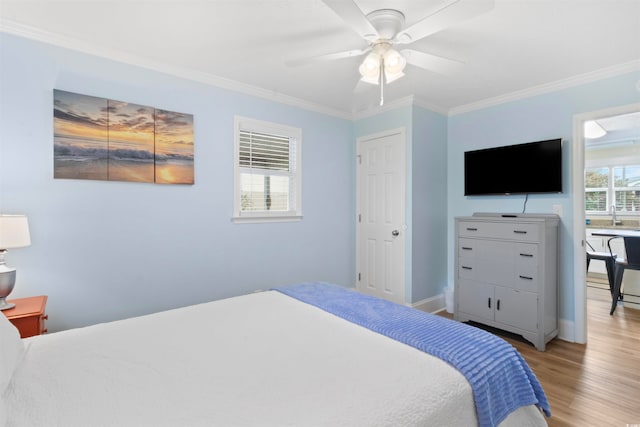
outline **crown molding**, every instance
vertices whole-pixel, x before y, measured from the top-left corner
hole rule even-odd
[[[414,101],[414,105],[428,110],[437,113],[447,116],[449,113],[449,109],[441,106],[430,103],[423,99],[416,97],[415,97]]]
[[[603,79],[635,71],[640,71],[640,60],[636,60],[609,67],[550,83],[537,86],[476,102],[452,108],[448,112],[449,116],[473,111],[505,103],[519,100],[530,97],[549,93],[573,87]]]
[[[0,18],[0,32],[6,33],[130,65],[205,84],[310,111],[347,120],[356,120],[370,117],[405,106],[415,105],[437,113],[451,116],[519,100],[564,89],[631,72],[640,70],[640,59],[550,83],[455,107],[449,109],[429,103],[412,95],[389,102],[381,107],[376,107],[361,111],[347,111],[331,108],[270,90],[186,68],[175,66],[102,46],[88,43],[79,39],[60,35],[4,18]],[[640,91],[640,79],[637,84]]]
[[[187,68],[179,67],[131,54],[115,49],[88,43],[79,39],[61,35],[30,26],[8,19],[0,18],[0,31],[5,33],[72,50],[118,62],[151,70],[173,76],[265,99],[287,105],[331,116],[343,119],[353,120],[353,116],[351,112],[334,109],[277,92],[269,90]]]

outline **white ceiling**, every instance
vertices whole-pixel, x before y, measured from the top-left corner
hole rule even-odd
[[[378,87],[358,82],[358,66],[362,58],[350,58],[298,67],[287,66],[284,61],[363,47],[367,45],[345,22],[320,0],[0,0],[0,30],[100,55],[231,88],[275,97],[287,102],[293,101],[339,115],[348,115],[376,108],[379,100]],[[496,0],[492,11],[411,44],[410,48],[465,61],[464,67],[456,74],[445,76],[407,65],[406,76],[385,88],[385,100],[390,103],[413,96],[415,101],[441,112],[455,112],[522,93],[587,80],[591,77],[640,70],[640,0]],[[425,17],[444,0],[354,0],[364,13],[383,8],[395,8],[405,13],[407,26]]]
[[[585,139],[587,148],[602,148],[606,145],[613,146],[611,145],[621,143],[625,144],[632,141],[636,143],[640,143],[640,110],[639,112],[624,114],[595,120],[600,127],[606,131],[605,135],[597,138],[589,139]]]

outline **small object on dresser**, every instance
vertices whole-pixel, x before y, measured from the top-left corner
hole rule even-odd
[[[15,307],[2,312],[19,331],[21,338],[25,338],[46,333],[45,322],[49,317],[45,313],[47,300],[47,296],[36,296],[11,300]]]

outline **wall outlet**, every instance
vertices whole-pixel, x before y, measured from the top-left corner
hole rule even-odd
[[[562,217],[562,205],[556,204],[554,205],[553,206],[553,213],[558,215],[558,216]]]

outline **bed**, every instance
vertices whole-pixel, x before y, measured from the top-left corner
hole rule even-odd
[[[543,426],[550,409],[539,383],[517,351],[502,340],[479,329],[330,284],[305,283],[168,311],[20,340],[16,329],[0,315],[0,426],[59,426],[70,427],[115,426],[451,426]],[[512,372],[501,368],[512,365]]]

